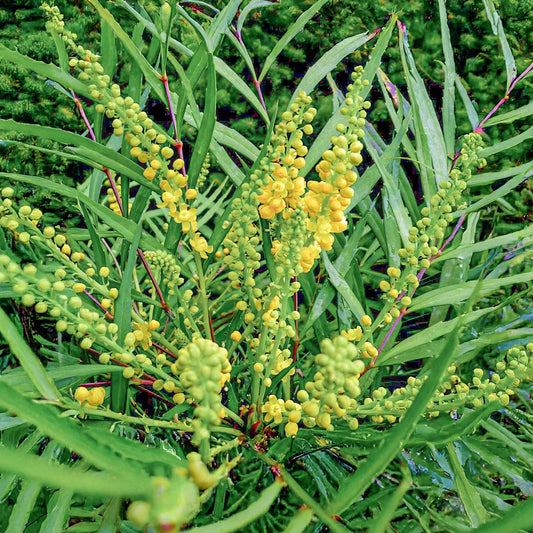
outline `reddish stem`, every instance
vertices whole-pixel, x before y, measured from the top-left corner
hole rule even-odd
[[[172,313],[170,310],[169,305],[165,302],[163,294],[156,281],[146,260],[144,254],[140,248],[137,248],[137,252],[142,262],[153,285],[161,304],[163,310],[171,317],[173,317]]]
[[[102,382],[84,383],[80,384],[79,387],[83,387],[87,388],[101,386],[106,386],[111,384],[111,381],[100,381]]]
[[[174,129],[174,137],[176,142],[178,142],[178,131],[176,118],[173,106],[169,87],[168,82],[168,76],[159,76],[164,86],[167,98],[169,110]]]
[[[112,321],[114,317],[113,316],[95,297],[86,290],[83,290],[84,294],[90,298],[104,313],[105,317],[106,318],[111,321]]]
[[[511,82],[504,96],[484,118],[479,124],[477,128],[473,131],[476,133],[483,133],[483,126],[498,110],[503,104],[509,100],[509,96],[511,92],[514,88],[516,84],[528,74],[533,68],[533,61],[522,73],[522,74],[514,78]]]
[[[154,342],[152,342],[152,345],[162,352],[167,353],[165,354],[169,355],[175,359],[178,357],[174,354],[174,353],[163,347],[161,345]]]

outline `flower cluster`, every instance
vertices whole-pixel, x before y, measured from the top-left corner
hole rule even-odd
[[[473,168],[482,168],[487,162],[479,157],[479,153],[482,149],[483,143],[480,134],[473,133],[463,137],[462,146],[456,167],[450,172],[449,180],[442,182],[437,193],[430,198],[429,206],[423,207],[421,211],[422,218],[417,222],[416,226],[410,227],[408,238],[409,244],[399,250],[403,269],[388,267],[387,274],[389,279],[381,281],[379,287],[383,291],[385,299],[394,306],[387,312],[394,317],[398,316],[398,308],[407,307],[411,302],[409,295],[420,284],[416,273],[421,269],[425,269],[429,267],[431,259],[439,254],[438,244],[444,237],[447,226],[453,219],[453,210],[466,207],[461,201]]]
[[[148,251],[144,252],[144,257],[149,264],[154,267],[155,273],[159,270],[164,284],[169,287],[170,293],[173,294],[176,288],[183,283],[184,279],[180,276],[181,270],[180,266],[178,265],[174,256],[168,252],[163,250],[156,251]]]
[[[357,405],[356,399],[361,393],[358,379],[365,367],[356,346],[340,335],[332,340],[326,339],[321,343],[321,352],[315,356],[315,363],[317,370],[312,381],[307,382],[302,390],[298,394],[298,398],[302,402],[302,408],[308,419],[307,425],[312,427],[316,424],[325,429],[333,429],[331,415],[341,419],[347,417],[347,409],[354,409]],[[352,427],[354,422],[350,421]]]
[[[258,196],[260,216],[264,219],[272,219],[278,214],[284,211],[284,217],[289,218],[293,209],[302,206],[302,200],[305,190],[305,179],[299,175],[299,170],[303,168],[305,164],[304,158],[308,151],[302,140],[304,133],[309,134],[313,132],[311,123],[316,114],[316,108],[309,108],[312,99],[303,91],[299,92],[289,111],[284,112],[281,117],[283,121],[276,125],[275,131],[270,141],[270,150],[269,157],[273,164],[272,172],[261,181],[262,194]],[[302,126],[303,121],[307,123]]]
[[[330,250],[334,240],[333,234],[346,230],[347,224],[343,211],[349,206],[353,193],[351,186],[356,182],[357,174],[351,168],[358,165],[363,161],[360,153],[363,147],[360,138],[364,136],[363,126],[365,125],[366,109],[370,106],[360,95],[361,89],[368,84],[367,80],[361,80],[363,73],[362,67],[357,67],[352,74],[353,83],[348,86],[348,92],[341,112],[347,119],[348,125],[340,123],[336,126],[339,134],[331,139],[333,146],[331,150],[326,150],[316,168],[320,181],[309,181],[307,185],[309,190],[304,197],[305,208],[308,215],[307,229],[312,233],[315,242],[322,250]]]
[[[169,208],[170,214],[174,221],[182,225],[184,233],[197,232],[196,209],[190,206],[197,196],[197,189],[190,188],[186,190],[188,175],[179,172],[184,168],[184,160],[175,157],[174,149],[170,145],[175,143],[163,129],[154,123],[131,96],[123,96],[121,87],[111,81],[100,62],[100,57],[76,43],[77,36],[64,28],[63,17],[57,7],[51,7],[47,4],[42,5],[49,19],[49,27],[58,33],[63,39],[74,56],[69,61],[69,67],[78,70],[78,79],[87,83],[90,96],[96,104],[94,109],[99,113],[104,113],[111,122],[114,134],[118,136],[125,135],[125,139],[131,147],[130,154],[144,166],[143,175],[145,179],[158,181],[162,191],[160,207]],[[111,188],[108,192],[110,196],[110,207],[116,212],[122,214],[117,187],[115,191]],[[202,236],[197,236],[192,246],[196,247],[194,243]],[[206,251],[202,243],[200,252]]]
[[[89,389],[85,387],[81,386],[75,390],[74,398],[82,405],[85,401],[89,407],[97,407],[103,404],[105,397],[105,389],[102,387],[96,387]]]
[[[220,419],[225,416],[225,411],[221,401],[220,393],[226,382],[230,379],[231,365],[227,358],[227,350],[208,340],[199,338],[178,351],[178,358],[172,366],[172,371],[178,374],[181,388],[190,399],[197,404],[194,410],[194,417],[192,424],[194,434],[193,443],[199,445],[204,441],[208,440],[212,429],[220,424]],[[180,404],[181,398],[176,398]]]

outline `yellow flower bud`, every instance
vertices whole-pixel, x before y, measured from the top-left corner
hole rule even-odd
[[[77,293],[79,293],[83,292],[86,288],[85,284],[81,283],[75,283],[72,287],[73,291]]]
[[[78,387],[75,392],[74,397],[81,404],[86,400],[89,394],[89,390],[85,387]]]

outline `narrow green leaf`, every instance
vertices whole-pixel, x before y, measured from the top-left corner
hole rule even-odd
[[[489,515],[482,502],[480,495],[475,488],[470,482],[467,477],[459,459],[454,443],[448,443],[446,447],[450,460],[450,464],[454,477],[454,485],[468,517],[471,525],[475,528],[484,523],[488,520]]]
[[[501,518],[489,522],[476,529],[479,533],[501,533],[505,531],[513,532],[526,531],[531,528],[532,523],[533,505],[533,498],[528,498],[527,500],[514,505],[508,510],[503,513]]]
[[[429,420],[425,420],[418,424],[414,432],[409,440],[409,446],[425,446],[429,444],[438,445],[449,443],[457,440],[464,436],[473,432],[491,412],[498,410],[501,406],[497,401],[472,410],[466,409],[464,413],[458,420],[454,420],[447,416],[442,415],[435,419]]]
[[[455,150],[456,125],[455,118],[455,80],[456,74],[453,48],[450,35],[445,0],[439,0],[439,14],[443,51],[445,60],[444,67],[444,79],[443,98],[442,117],[444,138],[448,156],[450,159],[454,156]]]
[[[137,251],[142,231],[142,224],[138,223],[137,230],[129,251],[126,266],[123,272],[122,279],[119,289],[119,294],[115,302],[114,322],[118,327],[118,336],[119,342],[123,342],[126,334],[131,332],[132,291],[134,279],[133,273],[137,260]],[[126,405],[126,399],[129,380],[120,375],[113,374],[111,380],[111,406],[114,411],[119,412],[124,412]]]
[[[307,508],[300,508],[293,517],[287,526],[282,533],[303,533],[305,532],[314,515],[312,510],[306,507]]]
[[[493,125],[502,124],[509,124],[517,120],[520,120],[528,117],[533,114],[533,102],[530,103],[508,112],[503,114],[494,116],[489,119],[484,123],[484,127],[488,127]]]
[[[104,72],[113,79],[118,65],[116,43],[112,27],[105,19],[101,19],[101,44],[100,48],[101,52],[101,63],[104,69]]]
[[[158,465],[164,465],[170,469],[174,469],[184,465],[186,460],[182,451],[181,456],[168,451],[168,448],[157,448],[153,446],[149,446],[138,441],[129,440],[119,435],[111,433],[107,429],[105,430],[94,428],[91,433],[95,440],[102,445],[111,449],[126,460],[132,460],[136,462],[147,464],[151,467]]]
[[[237,13],[238,9],[243,0],[229,0],[222,10],[218,13],[209,27],[208,32],[209,37],[212,43],[213,49],[214,50],[218,47],[221,41]]]
[[[448,163],[444,138],[438,118],[422,78],[418,72],[415,60],[410,50],[405,27],[401,24],[400,33],[400,50],[411,103],[414,111],[413,118],[416,128],[417,137],[421,146],[418,152],[418,159],[434,171],[434,176],[427,176],[425,187],[423,182],[424,195],[427,200],[435,193],[439,184],[448,179]]]
[[[496,10],[493,0],[483,0],[483,3],[494,34],[498,36],[501,45],[506,67],[507,77],[507,88],[509,88],[513,80],[516,78],[517,72],[516,64],[510,47],[504,32],[502,21]]]
[[[402,198],[397,174],[390,173],[387,167],[392,166],[388,160],[399,155],[398,150],[403,137],[407,132],[407,128],[410,114],[404,119],[403,126],[398,134],[394,139],[389,148],[380,155],[374,145],[370,142],[365,142],[365,146],[372,158],[383,180],[383,183],[390,209],[386,210],[385,215],[393,217],[396,221],[397,225],[397,229],[395,233],[399,239],[401,235],[405,246],[409,228],[414,225],[413,224]],[[389,231],[387,234],[387,240],[395,236]],[[398,259],[397,252],[397,248],[394,256]],[[389,258],[391,257],[389,252]]]
[[[121,515],[123,511],[123,503],[121,498],[115,497],[106,503],[105,509],[103,513],[102,520],[99,528],[97,533],[116,533],[118,529],[119,524],[121,521]]]
[[[62,38],[54,27],[50,26],[48,29],[49,33],[51,33],[54,43],[56,47],[60,68],[65,72],[69,73],[70,70],[69,65],[69,61],[68,54],[66,48],[65,43]]]
[[[222,60],[218,57],[214,57],[215,68],[218,74],[219,74],[229,82],[252,106],[256,110],[258,114],[267,125],[271,122],[266,111],[263,107],[259,99],[243,80]]]
[[[47,64],[43,62],[34,60],[18,52],[11,50],[4,45],[0,43],[0,57],[10,62],[28,69],[39,75],[54,81],[66,88],[72,90],[79,95],[89,96],[89,92],[87,87],[83,82],[72,76],[60,68],[52,64]]]
[[[110,449],[104,450],[102,446],[98,447],[95,440],[90,436],[90,432],[83,429],[72,419],[58,417],[58,411],[49,405],[37,403],[25,397],[4,382],[0,380],[0,406],[37,427],[44,434],[51,437],[60,444],[79,454],[88,462],[102,470],[107,470],[116,473],[120,472],[131,480],[135,479],[139,481],[143,476],[138,467],[125,463]],[[4,470],[16,473],[16,470]]]
[[[466,110],[472,129],[472,130],[476,130],[478,128],[480,121],[478,114],[472,101],[468,95],[468,92],[463,84],[463,80],[456,74],[455,83],[456,87],[462,100]]]
[[[18,481],[18,477],[13,474],[7,474],[3,472],[1,477],[0,475],[0,501],[4,501],[13,488],[14,484]],[[31,453],[32,448],[36,446],[43,437],[43,435],[38,431],[29,433],[20,446],[18,446],[17,451],[23,454]],[[18,419],[4,415],[2,415],[8,418],[13,418],[13,420],[18,420]]]
[[[263,0],[253,0],[245,6],[241,11],[238,18],[236,26],[236,30],[239,35],[241,32],[246,18],[251,11],[257,10],[262,7],[270,5],[274,5],[274,3],[269,1]]]
[[[104,375],[110,373],[122,372],[124,368],[120,366],[92,364],[90,365],[69,365],[60,367],[46,368],[46,374],[59,388],[67,385],[60,383],[66,380],[70,380],[70,383],[93,376]],[[17,368],[10,371],[0,374],[0,382],[4,382],[15,388],[21,392],[29,392],[37,390],[35,385],[26,373]]]
[[[515,166],[508,169],[494,172],[488,172],[480,173],[472,177],[469,181],[469,186],[476,186],[487,185],[499,180],[502,180],[516,175],[521,173],[525,178],[529,171],[533,170],[533,161]]]
[[[310,94],[318,84],[321,81],[325,78],[327,74],[334,70],[343,59],[368,41],[368,31],[345,39],[331,48],[311,67],[307,71],[295,90],[289,103],[288,109],[297,97],[299,91],[302,90],[308,94]]]
[[[258,82],[261,83],[264,78],[280,53],[284,50],[286,46],[295,36],[299,32],[304,28],[307,23],[321,8],[328,0],[318,0],[299,17],[289,28],[276,44],[265,60],[262,70],[258,78]]]
[[[337,271],[329,259],[326,253],[322,251],[322,258],[327,272],[332,285],[347,303],[351,311],[360,323],[361,322],[361,318],[365,313],[365,311],[361,304],[351,289],[341,275]]]
[[[223,77],[240,92],[249,102],[268,125],[268,117],[258,98],[240,77],[219,57],[214,57],[215,66],[217,73]],[[142,25],[153,35],[157,36],[158,32],[154,24],[150,21],[144,18],[132,7],[123,0],[116,0],[116,3],[120,5],[126,9],[141,22]],[[176,40],[170,37],[169,42],[171,48],[188,57],[192,57],[195,53]]]
[[[207,86],[205,96],[205,107],[194,148],[189,165],[188,172],[189,179],[188,182],[190,187],[194,188],[198,179],[199,174],[206,157],[213,135],[216,119],[216,104],[217,100],[216,89],[216,76],[213,59],[213,55],[208,53],[207,56]]]
[[[284,485],[280,478],[276,478],[274,482],[260,493],[258,497],[253,503],[249,504],[245,510],[239,512],[224,520],[209,525],[197,527],[190,529],[190,533],[230,533],[234,531],[241,531],[247,525],[267,513],[281,491]]]
[[[0,130],[9,131],[16,131],[25,135],[35,136],[69,145],[65,149],[71,151],[73,154],[85,157],[92,161],[96,167],[101,169],[102,166],[115,170],[118,174],[126,176],[154,191],[159,193],[159,188],[143,176],[141,167],[130,159],[118,153],[112,149],[94,142],[92,140],[77,134],[56,128],[34,124],[17,122],[11,119],[8,120],[0,119]]]
[[[77,493],[99,497],[110,497],[121,496],[134,499],[148,499],[150,495],[150,481],[148,477],[139,473],[134,481],[131,476],[122,475],[120,471],[112,474],[101,472],[82,472],[78,469],[59,464],[51,464],[47,459],[8,448],[0,445],[0,471],[15,474],[25,479],[31,480],[46,487],[63,489]]]
[[[69,187],[40,177],[9,173],[0,172],[0,177],[4,177],[13,182],[20,181],[24,183],[29,183],[43,189],[52,191],[62,198],[69,198],[75,201],[83,203],[95,214],[103,221],[125,238],[129,242],[133,242],[137,226],[134,222],[119,215],[110,210],[109,208],[95,202],[85,195]],[[156,250],[161,248],[160,242],[156,239],[148,235],[144,235],[141,239],[141,244],[143,248]]]
[[[81,211],[82,211],[85,224],[89,233],[91,237],[92,244],[91,249],[94,255],[94,259],[98,270],[102,267],[108,266],[107,257],[106,253],[104,252],[100,237],[97,232],[92,222],[91,217],[87,208],[84,204],[80,204]]]
[[[533,235],[533,225],[528,225],[522,230],[486,240],[468,245],[461,245],[454,249],[447,251],[433,261],[433,265],[439,262],[448,260],[452,258],[459,257],[466,253],[475,253],[502,247],[510,247],[516,243],[524,239],[530,239]]]
[[[515,487],[519,488],[526,496],[533,497],[533,483],[529,480],[527,475],[522,466],[510,459],[508,454],[502,456],[497,453],[498,449],[492,447],[478,438],[475,439],[471,437],[463,440],[464,444],[470,449],[472,453],[478,456],[480,460],[489,464],[501,475],[511,480]],[[529,466],[531,461],[528,462],[527,466]]]
[[[389,497],[384,499],[384,501],[379,512],[375,512],[376,516],[371,527],[373,533],[385,533],[391,528],[390,523],[395,517],[396,511],[401,504],[405,494],[411,489],[412,479],[407,465],[402,465],[402,478],[393,494]]]
[[[177,10],[187,21],[192,27],[195,31],[197,35],[205,46],[208,53],[213,53],[215,48],[214,44],[208,34],[204,29],[202,25],[192,18],[182,6],[177,5]]]
[[[24,339],[6,313],[0,307],[0,332],[9,345],[13,353],[17,358],[26,373],[43,398],[53,401],[60,401],[61,395],[52,380],[48,376],[44,367],[39,359],[26,343]]]
[[[42,488],[40,484],[34,481],[23,481],[15,503],[12,507],[12,509],[8,524],[5,533],[19,533],[26,530],[26,526],[28,522],[31,512],[35,505]]]
[[[476,287],[478,281],[471,281],[463,283],[456,287],[446,287],[433,290],[415,298],[412,303],[409,311],[417,311],[429,307],[431,308],[435,306],[460,303],[466,301],[471,295]],[[482,280],[479,284],[480,296],[484,297],[491,294],[495,291],[504,287],[516,284],[528,283],[533,280],[533,272],[530,271],[502,278]]]
[[[142,71],[146,80],[150,85],[161,101],[166,102],[166,94],[158,72],[154,69],[121,26],[115,19],[111,13],[100,4],[98,0],[88,0],[91,5],[97,10],[102,20],[108,24],[117,38],[119,39],[123,46],[134,62]]]
[[[518,135],[516,135],[504,141],[483,149],[479,155],[485,158],[509,149],[533,138],[533,125],[530,128]]]
[[[68,519],[68,514],[74,492],[71,490],[61,489],[54,492],[54,493],[47,503],[47,512],[46,517],[42,525],[39,533],[56,533],[64,530],[66,524]]]
[[[477,211],[486,206],[506,196],[510,192],[516,188],[530,176],[533,175],[533,168],[524,175],[519,175],[509,180],[503,185],[490,193],[485,195],[479,200],[471,205],[466,209],[466,213]],[[532,132],[533,134],[533,127]]]

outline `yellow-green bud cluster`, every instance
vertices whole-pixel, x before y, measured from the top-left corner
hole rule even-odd
[[[176,262],[176,258],[167,251],[159,250],[157,251],[146,251],[144,254],[146,261],[152,266],[160,270],[163,283],[169,287],[171,294],[173,294],[175,288],[182,284],[184,280],[180,275],[181,270]]]
[[[211,341],[199,338],[178,351],[178,357],[173,366],[172,371],[178,375],[181,387],[190,400],[198,405],[194,408],[194,418],[192,422],[193,435],[193,443],[197,445],[209,438],[211,430],[220,424],[220,419],[224,417],[225,411],[221,401],[221,391],[225,383],[230,379],[231,365],[227,358],[227,351]]]
[[[286,401],[273,395],[270,395],[265,403],[261,407],[261,411],[264,415],[264,421],[267,425],[271,422],[278,425],[285,421],[284,431],[286,436],[291,437],[297,434],[298,430],[298,424],[302,418],[302,408],[300,404],[291,400]]]
[[[260,171],[256,171],[252,176],[251,183],[243,183],[240,198],[235,198],[232,202],[232,210],[229,216],[229,222],[232,226],[223,243],[229,253],[222,259],[229,269],[228,276],[233,288],[242,287],[242,296],[250,302],[262,295],[255,288],[254,272],[261,266],[261,256],[258,250],[261,241],[257,223],[259,217],[257,209],[258,205],[256,181]]]
[[[407,238],[409,243],[398,251],[404,268],[389,267],[387,271],[388,279],[381,280],[379,287],[383,293],[383,297],[394,306],[388,311],[393,317],[397,317],[399,313],[398,308],[407,307],[412,303],[409,295],[419,284],[417,273],[422,269],[430,267],[430,262],[439,252],[438,243],[444,238],[446,229],[453,218],[452,212],[456,209],[463,208],[461,201],[473,168],[485,166],[486,161],[480,158],[478,154],[482,149],[483,144],[480,135],[473,133],[463,137],[463,143],[456,167],[450,172],[449,180],[441,182],[438,192],[430,200],[429,205],[422,208],[421,213],[422,217],[415,226],[409,228]]]
[[[260,375],[265,386],[270,387],[272,383],[270,376],[276,376],[292,365],[293,361],[291,351],[288,349],[277,349],[275,355],[271,356],[265,353],[257,357],[257,361],[254,365],[254,371]],[[291,368],[282,378],[282,382],[285,383],[289,380],[290,376],[295,375],[295,369]]]
[[[449,413],[457,416],[464,407],[475,408],[490,402],[506,407],[522,382],[533,380],[533,343],[529,343],[526,347],[516,346],[507,351],[506,359],[498,362],[494,371],[487,372],[480,368],[474,368],[470,381],[466,382],[457,374],[458,370],[456,365],[450,365],[447,370],[445,378],[426,407],[426,416],[434,418],[443,413]],[[427,377],[421,378],[409,377],[405,386],[394,389],[391,394],[384,386],[377,389],[349,414],[361,417],[371,417],[372,421],[379,423],[386,421],[392,423],[402,416],[406,409],[410,407],[420,388]]]
[[[171,479],[164,477],[152,477],[152,495],[150,501],[133,501],[129,506],[126,514],[127,518],[140,528],[150,525],[160,531],[180,531],[197,513],[200,507],[199,490],[197,485],[188,478],[186,468],[177,469]]]
[[[292,278],[298,276],[304,269],[301,263],[301,250],[305,246],[308,233],[307,234],[306,221],[307,218],[304,210],[300,207],[295,208],[290,217],[280,217],[273,225],[271,233],[277,236],[272,242],[272,253],[280,275],[285,275]]]
[[[103,95],[102,90],[108,87],[110,81],[110,77],[104,74],[104,69],[100,62],[100,57],[76,43],[77,35],[64,27],[63,16],[56,6],[51,7],[45,2],[41,7],[45,12],[48,19],[47,28],[50,31],[55,31],[63,40],[73,53],[82,59],[71,58],[68,65],[72,68],[77,68],[80,72],[77,77],[82,81],[87,82],[92,82],[89,87],[91,98],[98,101],[103,99]]]
[[[365,367],[356,346],[341,336],[323,340],[321,344],[321,352],[315,356],[315,363],[317,370],[312,381],[305,383],[305,391],[300,391],[298,398],[302,402],[302,408],[307,418],[306,424],[310,427],[316,424],[325,429],[333,429],[331,417],[346,418],[348,409],[353,409],[357,404],[356,399],[361,393],[358,379]]]
[[[53,277],[42,273],[32,264],[21,266],[6,255],[0,255],[0,283],[8,283],[17,295],[23,305],[28,306],[34,306],[35,311],[40,314],[46,313],[56,320],[56,330],[60,333],[64,332],[78,339],[82,348],[89,349],[95,341],[108,345],[110,349],[117,349],[118,345],[110,339],[114,338],[113,328],[117,326],[106,322],[98,311],[85,306],[83,299],[77,294],[85,290],[85,285],[79,282],[75,283],[66,279],[67,272],[62,269],[57,269]]]

